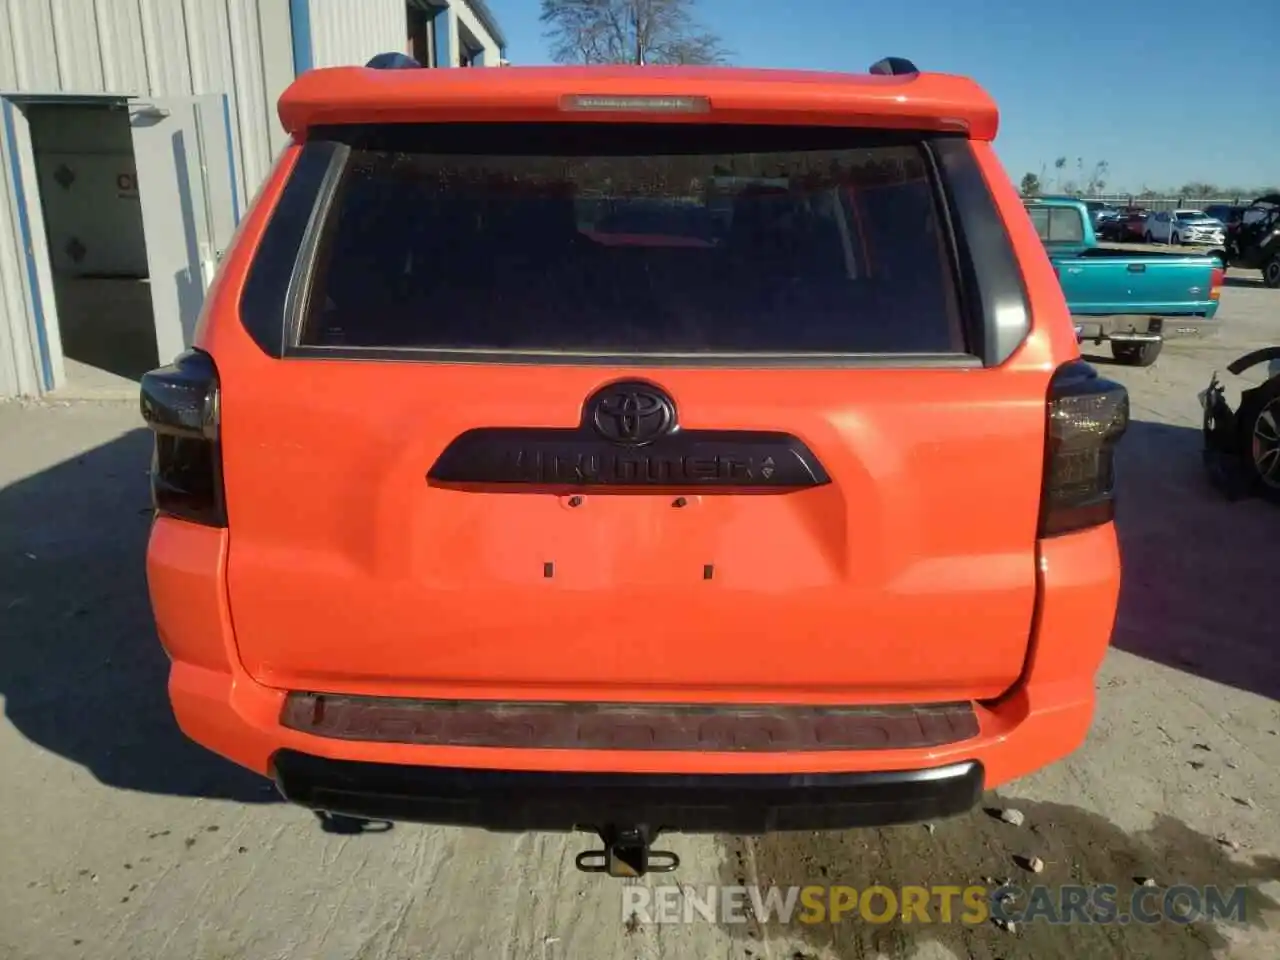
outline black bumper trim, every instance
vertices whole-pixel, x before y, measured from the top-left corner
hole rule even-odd
[[[912,771],[823,774],[648,774],[521,771],[413,766],[333,760],[282,749],[273,758],[274,778],[283,797],[304,807],[362,818],[474,827],[500,832],[599,830],[611,825],[643,824],[657,831],[746,834],[788,830],[842,829],[931,820],[963,813],[976,804],[984,786],[983,768],[977,760]]]

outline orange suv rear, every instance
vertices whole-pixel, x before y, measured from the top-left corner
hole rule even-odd
[[[968,810],[981,792],[1064,756],[1084,740],[1115,612],[1121,570],[1113,522],[1113,449],[1128,424],[1128,394],[1083,364],[1056,276],[993,147],[998,111],[977,85],[889,59],[864,76],[729,69],[569,68],[440,71],[343,68],[307,72],[282,95],[279,114],[291,137],[224,259],[191,350],[143,379],[142,412],[156,434],[148,580],[178,723],[199,744],[274,779],[286,798],[330,813],[520,830],[596,830],[607,847],[583,868],[642,873],[652,837],[663,830],[734,832],[851,827],[939,817]]]

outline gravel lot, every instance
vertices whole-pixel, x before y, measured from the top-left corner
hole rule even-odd
[[[132,404],[0,404],[0,702],[0,958],[172,958],[176,960],[503,957],[566,957],[977,958],[1272,958],[1280,955],[1280,640],[1275,599],[1280,512],[1254,500],[1229,504],[1208,488],[1200,470],[1197,395],[1213,369],[1256,345],[1280,342],[1280,293],[1233,275],[1222,301],[1223,332],[1213,341],[1171,344],[1152,369],[1107,368],[1131,388],[1136,423],[1123,446],[1121,532],[1127,573],[1113,649],[1100,678],[1101,702],[1091,739],[1074,757],[987,798],[989,806],[1017,806],[1027,821],[1016,828],[980,811],[935,826],[744,840],[675,837],[664,843],[682,855],[681,883],[971,883],[1018,874],[1014,856],[1040,856],[1043,882],[1110,882],[1126,890],[1139,875],[1174,884],[1250,885],[1247,923],[1108,927],[886,925],[626,924],[620,883],[578,874],[571,860],[592,838],[494,835],[409,825],[355,837],[324,832],[308,813],[279,803],[269,786],[185,742],[170,718],[164,690],[165,663],[151,625],[141,564],[148,522],[148,442]]]

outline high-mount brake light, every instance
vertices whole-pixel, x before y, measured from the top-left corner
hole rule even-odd
[[[560,101],[561,110],[569,112],[654,112],[677,113],[708,113],[711,108],[710,99],[704,96],[671,95],[667,96],[617,95],[580,95],[565,95]]]
[[[141,413],[154,435],[151,481],[153,504],[158,514],[214,527],[227,526],[220,448],[219,382],[213,358],[200,350],[189,350],[178,356],[172,363],[146,373],[141,380],[140,401]]]
[[[1115,495],[1114,450],[1129,424],[1129,394],[1123,385],[1100,377],[1092,365],[1076,360],[1059,367],[1051,380],[1047,402],[1047,432],[1039,536],[1049,537],[1104,524],[1114,519]]]

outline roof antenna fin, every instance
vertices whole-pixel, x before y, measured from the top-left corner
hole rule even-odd
[[[366,68],[381,69],[415,69],[423,67],[417,60],[405,54],[396,52],[384,52],[376,55],[365,64]]]
[[[886,57],[872,64],[869,69],[870,73],[876,75],[888,75],[893,76],[919,74],[919,70],[912,61],[899,57]]]

